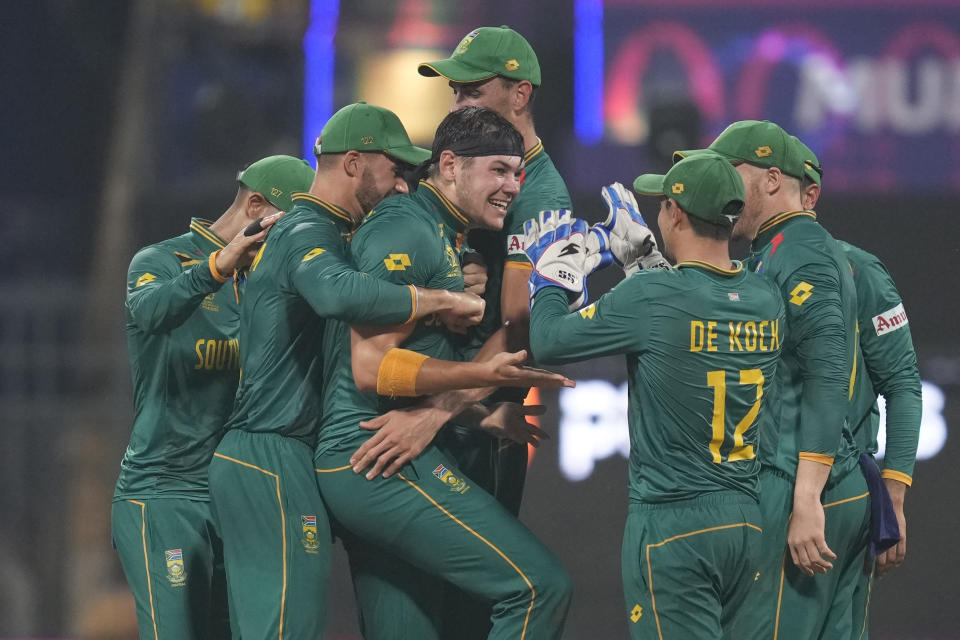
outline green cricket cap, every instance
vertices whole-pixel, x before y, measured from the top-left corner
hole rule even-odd
[[[804,143],[800,139],[795,136],[791,136],[798,148],[804,163],[804,172],[806,177],[819,186],[821,186],[822,170],[818,159],[814,152]]]
[[[801,179],[804,174],[804,163],[797,146],[790,135],[778,125],[769,121],[746,120],[732,123],[712,142],[708,149],[725,157],[732,162],[742,161],[761,167],[777,167],[785,174]],[[674,151],[674,161],[700,153],[705,150]]]
[[[678,162],[665,174],[645,174],[636,178],[633,184],[634,189],[638,194],[673,198],[684,211],[704,221],[725,226],[732,226],[744,207],[745,199],[745,189],[740,175],[727,158],[710,151],[693,155]]]
[[[258,160],[239,173],[237,180],[253,191],[261,194],[272,204],[282,211],[288,212],[293,208],[292,194],[299,192],[307,192],[311,188],[316,172],[305,160],[285,155],[275,155]]]
[[[414,146],[399,118],[390,110],[362,102],[358,102],[341,108],[329,119],[323,128],[315,148],[316,155],[343,153],[353,150],[363,152],[381,152],[395,159],[413,165],[417,165],[427,160],[431,154],[429,150]]]
[[[438,61],[421,63],[418,67],[418,71],[421,75],[429,77],[442,76],[455,82],[466,83],[476,82],[499,76],[514,80],[525,80],[536,86],[541,85],[541,71],[535,52],[524,37],[504,24],[500,27],[483,27],[473,30],[464,37],[449,58]]]

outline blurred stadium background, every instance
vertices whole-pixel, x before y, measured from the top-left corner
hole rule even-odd
[[[570,188],[579,216],[600,217],[599,186],[666,167],[671,150],[707,143],[731,120],[769,117],[808,142],[826,168],[820,220],[836,235],[881,256],[905,298],[925,386],[921,458],[907,504],[909,543],[907,563],[874,588],[872,636],[875,640],[960,639],[956,537],[960,522],[960,442],[948,432],[960,422],[960,360],[957,216],[960,191],[960,3],[949,0],[809,0],[792,4],[745,0],[485,0],[481,3],[445,0],[8,0],[0,5],[4,86],[0,178],[4,231],[0,285],[0,487],[0,638],[136,638],[133,604],[110,541],[108,505],[133,415],[122,311],[126,265],[136,248],[183,232],[191,216],[215,218],[231,203],[238,168],[274,152],[300,155],[336,107],[361,99],[396,110],[419,143],[427,144],[451,97],[444,82],[416,76],[416,62],[447,56],[463,35],[476,26],[508,24],[525,35],[538,53],[545,78],[534,107],[538,132]],[[543,394],[551,410],[542,422],[553,436],[533,458],[522,518],[559,554],[574,575],[577,589],[565,639],[625,639],[618,554],[626,501],[626,423],[623,363],[613,358],[567,369],[581,384],[571,392]],[[328,604],[328,639],[356,638],[351,589],[339,548]],[[590,289],[596,296],[617,280],[611,272]]]

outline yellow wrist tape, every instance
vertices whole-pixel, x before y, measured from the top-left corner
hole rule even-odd
[[[225,282],[231,278],[228,277],[223,277],[219,272],[216,265],[216,259],[220,252],[220,249],[210,254],[208,264],[211,273],[218,282]]]
[[[391,397],[404,396],[415,396],[416,380],[420,370],[428,356],[406,349],[393,348],[386,353],[379,367],[377,381],[377,394]]]

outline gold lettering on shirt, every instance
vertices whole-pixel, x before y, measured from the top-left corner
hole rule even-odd
[[[716,330],[717,322],[713,321],[708,321],[707,326],[707,352],[717,352],[717,347],[715,343],[717,336]]]
[[[690,352],[697,352],[702,351],[704,344],[704,339],[705,327],[703,322],[699,321],[691,321],[690,325],[691,329],[690,348]]]
[[[239,355],[239,343],[237,339],[226,340],[208,339],[199,339],[195,344],[195,351],[197,355],[197,362],[193,368],[197,370],[219,371],[230,370],[239,370],[240,366]]]

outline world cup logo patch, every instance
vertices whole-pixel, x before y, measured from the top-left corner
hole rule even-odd
[[[184,565],[182,549],[165,550],[165,556],[167,572],[166,576],[171,586],[176,587],[184,586],[187,576]]]
[[[320,543],[319,542],[317,531],[317,520],[316,516],[309,516],[301,515],[302,533],[302,544],[305,550],[309,553],[318,553]]]
[[[470,488],[462,478],[458,478],[441,464],[436,467],[433,471],[433,475],[447,485],[450,491],[463,494]]]

